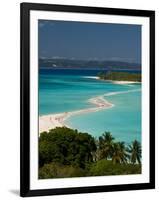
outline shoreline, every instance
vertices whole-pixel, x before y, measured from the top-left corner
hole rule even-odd
[[[61,127],[65,126],[69,128],[69,126],[64,123],[65,120],[72,116],[80,114],[86,114],[92,112],[96,112],[101,110],[110,108],[114,106],[115,105],[111,103],[104,99],[103,96],[97,96],[99,97],[95,97],[88,100],[91,104],[92,104],[96,106],[94,107],[83,109],[67,112],[60,113],[56,114],[52,114],[39,116],[39,135],[41,132],[48,131],[57,127]]]
[[[136,84],[137,83],[138,84],[142,82],[134,81],[111,81],[112,83],[117,84],[125,85],[130,84]]]
[[[111,80],[106,80],[98,78],[100,79],[98,80],[101,80],[115,84],[125,85],[132,84],[141,84],[141,82],[137,81],[125,81]]]
[[[116,80],[108,80],[102,79],[97,76],[84,76],[85,78],[89,78],[98,80],[102,80],[107,82],[111,82],[111,83],[124,85],[131,84],[136,84],[137,83],[138,84],[142,82],[136,81],[122,81],[118,80],[120,81]]]
[[[57,127],[62,127],[67,126],[65,127],[71,128],[66,124],[64,123],[66,119],[67,119],[72,116],[82,114],[86,114],[92,112],[96,112],[101,110],[110,108],[114,106],[115,105],[111,103],[104,99],[104,96],[108,96],[104,94],[104,95],[99,96],[88,99],[88,102],[95,106],[94,107],[83,109],[72,111],[65,112],[61,113],[44,115],[39,116],[39,135],[41,132],[48,131]],[[141,83],[142,82],[132,81],[117,81],[109,80],[105,80],[103,81],[109,82],[115,84],[125,85],[137,83]],[[101,80],[103,80],[96,76],[94,76],[89,77],[89,78]],[[85,78],[88,78],[86,75]]]

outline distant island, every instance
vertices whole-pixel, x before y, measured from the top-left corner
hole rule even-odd
[[[125,72],[110,71],[106,72],[100,72],[98,75],[99,79],[105,80],[118,81],[130,81],[137,82],[141,82],[141,73],[135,73]]]
[[[141,64],[137,63],[133,63],[120,61],[100,60],[81,60],[77,59],[61,58],[39,58],[39,67],[42,68],[54,68],[63,69],[61,68],[72,69],[92,69],[111,70],[141,70]]]

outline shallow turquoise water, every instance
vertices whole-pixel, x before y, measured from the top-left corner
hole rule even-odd
[[[88,108],[93,106],[87,100],[96,96],[105,94],[104,98],[110,102],[114,104],[114,107],[97,112],[79,115],[74,116],[69,118],[66,122],[70,127],[83,131],[87,132],[91,134],[96,137],[100,136],[105,131],[110,131],[117,140],[128,142],[128,143],[135,139],[141,141],[141,84],[123,85],[108,83],[104,81],[96,80],[88,77],[95,75],[93,71],[91,72],[83,71],[78,74],[77,70],[75,75],[71,70],[68,74],[61,72],[42,70],[39,74],[39,113],[40,115],[53,113],[57,113],[76,110],[81,109]]]

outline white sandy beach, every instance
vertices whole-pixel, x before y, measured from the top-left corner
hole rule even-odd
[[[124,85],[131,84],[140,83],[142,82],[132,81],[110,81],[113,82],[115,84],[119,84]]]
[[[86,109],[76,110],[76,111],[60,113],[56,114],[44,115],[39,117],[39,133],[43,132],[44,131],[49,131],[49,130],[57,127],[61,127],[65,126],[68,127],[67,124],[64,123],[65,120],[71,116],[75,115],[88,113],[91,112],[96,112],[101,110],[110,108],[114,106],[114,105],[107,101],[101,96],[100,96],[93,98],[89,99],[89,102],[94,105],[96,106],[91,108]]]

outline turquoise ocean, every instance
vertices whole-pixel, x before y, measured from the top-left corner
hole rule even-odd
[[[39,69],[39,115],[44,115],[78,110],[95,106],[88,102],[89,99],[94,97],[104,95],[103,97],[108,101],[115,105],[114,107],[96,112],[86,114],[76,115],[68,118],[65,122],[68,126],[83,132],[87,132],[93,136],[98,137],[102,135],[106,131],[110,131],[116,140],[125,142],[129,143],[135,139],[141,142],[141,84],[135,84],[123,85],[115,84],[108,82],[94,79],[93,76],[96,76],[99,72],[98,70],[56,69]]]

